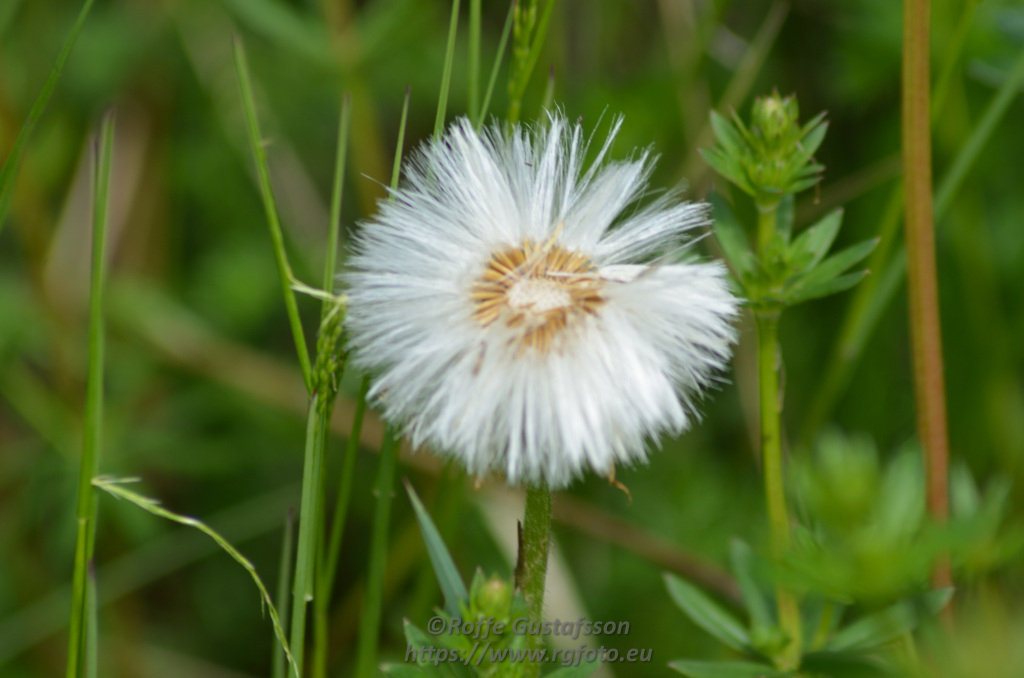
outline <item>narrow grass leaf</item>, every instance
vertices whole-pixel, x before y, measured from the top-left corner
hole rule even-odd
[[[741,625],[739,621],[717,603],[693,585],[671,574],[665,573],[664,578],[671,597],[696,625],[703,629],[728,646],[739,651],[749,651],[751,647],[750,639],[746,629]]]
[[[494,88],[498,75],[513,23],[513,10],[517,0],[513,0],[507,15],[506,20],[500,40],[483,100],[476,117],[473,119],[474,125],[479,130],[487,113]]]
[[[69,634],[66,677],[77,678],[82,674],[82,653],[86,651],[89,633],[88,588],[88,572],[92,563],[98,507],[91,479],[98,473],[101,444],[104,396],[105,328],[104,300],[106,279],[105,255],[109,208],[109,194],[114,132],[114,118],[112,110],[104,116],[94,151],[93,211],[89,311],[88,360],[82,453],[79,472],[76,513],[77,527],[74,567],[72,579],[72,599],[69,621]]]
[[[480,52],[482,21],[481,0],[470,0],[469,21],[468,64],[468,85],[469,113],[471,120],[478,120],[480,107]]]
[[[250,71],[241,38],[236,35],[233,42],[235,66],[253,154],[259,181],[259,185],[272,241],[284,300],[300,367],[307,390],[312,392],[312,372],[310,358],[292,284],[295,280],[288,259],[270,179],[263,139],[261,134],[253,96]]]
[[[125,483],[133,482],[137,479],[99,476],[91,481],[94,486],[119,499],[123,499],[156,516],[199,530],[215,541],[217,545],[249,573],[261,596],[261,603],[269,613],[275,632],[289,662],[294,668],[294,659],[289,649],[278,613],[267,590],[251,562],[218,533],[198,519],[178,514],[163,508],[157,500],[142,495],[124,487]]]
[[[443,131],[451,78],[451,73],[453,64],[459,12],[460,0],[453,0],[445,56],[445,61],[438,101],[437,113],[435,121],[434,134],[435,138],[440,138]]]
[[[12,149],[0,171],[0,232],[2,232],[13,195],[13,188],[18,169],[28,141],[51,96],[65,64],[95,0],[85,0],[72,28],[61,47],[56,61],[45,82],[42,90],[34,102],[27,118],[15,139]]]
[[[445,598],[445,610],[454,617],[460,614],[459,603],[468,603],[468,592],[442,537],[424,506],[410,483],[406,480],[404,484],[416,514],[427,551],[437,579]]]
[[[276,602],[279,613],[282,619],[287,619],[289,608],[289,583],[292,578],[292,568],[294,544],[294,514],[290,508],[285,519],[279,568],[278,584],[276,594]],[[280,642],[273,646],[272,659],[272,678],[285,678],[287,667],[284,647]],[[282,635],[288,630],[282,627]]]
[[[323,282],[323,290],[329,294],[333,291],[336,272],[337,252],[340,229],[345,167],[348,141],[351,124],[351,96],[346,92],[342,98],[338,129],[338,137],[335,160],[335,169],[332,187],[329,230]],[[333,306],[332,302],[324,299],[321,314],[324,318]]]

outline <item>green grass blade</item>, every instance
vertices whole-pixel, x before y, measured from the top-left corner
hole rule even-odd
[[[481,0],[470,0],[469,36],[468,77],[469,115],[472,120],[477,120],[479,113],[480,96],[479,89],[481,26],[482,21],[481,10]]]
[[[251,562],[217,532],[198,519],[174,513],[162,507],[157,500],[142,495],[126,488],[124,484],[134,480],[101,476],[93,479],[92,484],[118,499],[123,499],[154,515],[199,530],[214,540],[218,546],[243,567],[249,573],[261,596],[261,602],[269,612],[276,635],[290,663],[294,666],[294,661],[288,646],[278,613],[266,588]]]
[[[398,137],[396,145],[396,151],[393,163],[390,187],[393,190],[397,188],[399,182],[404,139],[407,124],[410,96],[410,91],[407,86],[405,94],[399,126]],[[389,196],[389,200],[394,199]]]
[[[468,593],[441,535],[421,501],[410,483],[406,481],[405,486],[417,518],[430,561],[434,569],[436,578],[442,590],[445,600],[445,610],[453,617],[458,617],[460,612],[459,603],[468,603]]]
[[[89,316],[89,352],[83,445],[79,477],[77,508],[77,535],[75,555],[66,678],[78,678],[83,672],[82,657],[89,631],[87,611],[88,585],[88,570],[92,560],[97,510],[95,497],[91,480],[98,470],[102,431],[105,336],[103,301],[106,275],[105,264],[106,235],[109,209],[109,193],[114,126],[113,112],[108,112],[103,119],[95,151],[95,162]]]
[[[331,530],[325,551],[320,560],[316,590],[317,594],[314,600],[314,644],[313,677],[319,678],[327,674],[328,612],[336,574],[338,569],[346,519],[351,496],[355,463],[366,409],[366,398],[370,383],[369,377],[365,376],[362,381],[356,403],[352,427],[347,442],[343,461],[338,493],[331,523]]]
[[[388,425],[385,430],[380,456],[380,466],[377,493],[377,502],[371,546],[364,602],[358,643],[355,675],[359,678],[371,678],[376,671],[377,651],[382,600],[383,573],[387,557],[387,536],[394,479],[394,467],[399,445],[398,438],[392,426]],[[409,91],[407,87],[398,132],[391,183],[392,191],[398,187],[409,106]]]
[[[500,40],[488,84],[483,101],[477,115],[473,120],[475,127],[479,130],[487,113],[507,44],[513,21],[513,9],[515,5],[515,0],[513,0],[509,10]]]
[[[285,521],[279,570],[278,584],[275,597],[279,613],[282,618],[287,618],[289,603],[288,587],[292,576],[292,569],[294,542],[294,514],[290,508]],[[287,669],[284,647],[280,642],[273,646],[272,661],[272,678],[285,678]],[[282,629],[283,634],[288,629]]]
[[[197,532],[183,528],[161,535],[132,550],[97,567],[97,602],[100,607],[110,604],[215,553],[216,545]],[[23,651],[34,646],[67,627],[69,606],[72,598],[72,587],[69,583],[58,587],[0,621],[0,665],[4,665]],[[208,521],[223,536],[236,543],[280,529],[280,516],[288,510],[299,490],[299,484],[294,484],[252,497],[219,512]]]
[[[453,63],[460,5],[460,0],[453,0],[450,22],[445,55],[445,61],[434,129],[434,137],[439,138],[443,131]]]
[[[387,559],[388,535],[396,461],[399,445],[399,439],[393,427],[388,425],[385,430],[380,456],[380,465],[377,488],[377,499],[366,584],[366,590],[360,627],[355,674],[357,678],[372,678],[377,672],[377,650],[382,604],[383,576]]]
[[[84,672],[85,678],[98,678],[98,614],[97,591],[94,562],[89,562],[86,593],[87,597],[86,608],[87,621],[85,630],[84,653]]]
[[[292,284],[295,280],[286,253],[283,235],[272,190],[264,145],[256,113],[251,83],[251,78],[243,43],[240,37],[236,35],[233,43],[235,65],[253,154],[261,193],[273,245],[285,304],[301,370],[308,391],[312,391],[312,379],[310,357]]]
[[[73,26],[61,48],[54,66],[44,84],[43,88],[30,110],[28,117],[18,133],[11,151],[0,172],[0,233],[3,228],[13,195],[13,188],[18,169],[27,143],[51,96],[65,64],[95,0],[85,0]]]
[[[323,281],[323,288],[325,292],[331,293],[334,288],[334,278],[336,274],[338,241],[340,229],[344,176],[349,134],[351,125],[351,96],[347,93],[343,96],[339,120],[334,179],[333,178],[328,242]],[[325,299],[322,305],[322,317],[325,317],[334,305]]]
[[[320,419],[319,394],[314,394],[309,405],[306,430],[298,541],[293,587],[290,633],[290,647],[294,649],[295,659],[293,666],[295,678],[301,677],[304,657],[307,603],[313,598],[314,568],[316,560],[317,528],[319,512],[320,484],[319,480],[323,447],[319,444],[321,437],[318,425]]]
[[[331,532],[322,575],[320,590],[325,606],[333,591],[334,576],[338,568],[346,518],[351,495],[354,467],[367,404],[366,398],[371,380],[366,376],[362,381],[356,403],[352,427],[346,445],[337,500],[331,526]]]

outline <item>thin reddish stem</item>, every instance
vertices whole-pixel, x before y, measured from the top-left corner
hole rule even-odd
[[[929,43],[930,0],[904,0],[902,117],[903,161],[905,200],[905,229],[908,258],[908,290],[918,434],[922,444],[926,476],[928,510],[934,520],[943,524],[948,517],[948,435],[935,251],[931,163]],[[945,560],[934,569],[932,581],[935,587],[947,587],[952,583],[949,561]]]

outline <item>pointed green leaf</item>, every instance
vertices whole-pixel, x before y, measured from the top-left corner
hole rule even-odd
[[[745,145],[743,139],[738,131],[725,117],[713,110],[710,115],[711,125],[719,142],[726,153],[734,157],[741,156]]]
[[[786,303],[793,305],[810,300],[832,295],[847,290],[855,285],[869,273],[866,269],[834,278],[812,285],[799,287],[796,291],[784,294]]]
[[[445,610],[454,617],[459,615],[459,602],[468,603],[468,593],[451,556],[440,534],[410,483],[406,480],[405,485],[417,517],[431,563],[445,599]]]
[[[754,190],[742,168],[737,161],[717,148],[699,150],[701,155],[711,168],[749,194],[753,195]]]
[[[739,621],[717,603],[693,585],[667,572],[664,576],[669,593],[678,606],[687,614],[694,623],[728,646],[741,651],[748,651],[751,647],[750,639],[746,629],[741,625]]]
[[[586,678],[594,673],[600,667],[600,661],[595,661],[591,662],[583,662],[576,666],[562,667],[547,675],[546,678]]]
[[[861,650],[876,647],[914,628],[917,620],[912,608],[907,602],[900,602],[880,612],[862,618],[843,628],[825,644],[825,649],[830,651]]]
[[[819,263],[834,241],[839,231],[843,216],[843,209],[839,208],[831,212],[800,234],[793,242],[789,250],[789,260],[791,265],[799,271],[808,269]]]
[[[913,449],[904,449],[889,465],[882,482],[877,506],[878,526],[878,536],[880,540],[891,542],[912,537],[920,527],[925,517],[926,507],[923,472],[919,455]]]
[[[767,600],[755,582],[754,573],[754,568],[756,556],[748,544],[738,539],[732,539],[730,546],[730,559],[733,571],[740,589],[740,592],[754,628],[772,626],[774,622]]]
[[[806,131],[800,143],[800,149],[809,159],[817,151],[824,139],[828,128],[828,122],[822,122],[812,127],[805,126]]]
[[[794,289],[804,286],[812,286],[831,279],[837,276],[868,256],[877,244],[879,239],[875,238],[849,247],[827,258],[794,280],[792,285]]]
[[[768,665],[759,663],[747,662],[717,662],[682,660],[669,661],[669,666],[677,671],[692,678],[772,678],[793,675],[789,672],[779,671]]]
[[[971,473],[965,464],[961,463],[952,468],[950,480],[950,495],[953,515],[960,518],[976,515],[981,502],[981,498]]]
[[[727,261],[742,283],[746,283],[748,277],[756,269],[756,263],[745,233],[732,212],[727,202],[717,193],[712,193],[707,197],[712,206],[713,230],[716,240],[720,246]]]

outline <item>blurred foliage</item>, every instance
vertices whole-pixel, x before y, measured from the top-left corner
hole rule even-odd
[[[0,673],[11,678],[59,675],[62,670],[86,361],[85,313],[88,267],[88,139],[105,108],[117,110],[112,208],[105,473],[139,476],[169,510],[204,518],[252,561],[265,581],[275,581],[285,510],[297,501],[305,402],[252,169],[231,58],[232,32],[246,40],[280,209],[297,277],[312,284],[322,268],[338,111],[343,90],[353,97],[352,135],[343,213],[344,239],[383,194],[405,86],[412,92],[407,149],[432,133],[450,6],[438,0],[97,0],[25,154],[0,242]],[[626,121],[612,154],[649,146],[661,157],[651,183],[657,189],[687,181],[692,196],[704,197],[715,180],[696,150],[713,145],[708,113],[726,97],[738,111],[748,111],[756,94],[796,93],[805,112],[828,111],[829,135],[814,157],[827,168],[826,179],[794,205],[794,237],[842,203],[846,206],[838,248],[875,237],[896,175],[892,159],[899,149],[900,5],[889,0],[798,0],[768,4],[746,0],[557,0],[540,60],[523,96],[522,120],[537,119],[550,65],[556,103],[593,126],[622,111]],[[1024,105],[1018,96],[956,196],[937,232],[953,456],[977,479],[978,531],[994,535],[966,556],[955,604],[982,613],[958,642],[925,643],[920,652],[938,676],[1013,675],[1024,595],[1019,548],[997,536],[1021,521],[1024,472],[1024,344],[1024,194],[1019,189]],[[635,501],[596,477],[576,486],[557,504],[555,538],[570,577],[550,580],[587,618],[630,621],[630,635],[600,638],[608,648],[653,648],[653,662],[601,668],[607,675],[664,676],[671,658],[721,659],[719,646],[683,618],[663,591],[659,575],[666,566],[716,582],[725,605],[739,598],[723,573],[732,535],[761,548],[765,537],[756,458],[756,384],[750,328],[744,324],[733,375],[709,401],[700,427],[652,452],[650,466],[618,471]],[[175,527],[103,498],[97,547],[103,676],[267,675],[273,633],[236,564]],[[934,3],[934,71],[937,82],[949,61],[948,96],[935,118],[935,176],[947,170],[1024,46],[1024,11],[1015,0]],[[904,301],[899,293],[879,323],[829,421],[842,430],[868,432],[879,450],[899,450],[915,430]],[[0,1],[0,158],[8,153],[81,6],[73,0]],[[448,477],[430,454],[404,456],[400,469],[419,489],[461,571],[512,572],[505,541],[492,520],[501,488],[474,489]],[[385,586],[382,658],[399,661],[406,648],[402,617],[422,625],[442,601],[410,505],[396,501]],[[787,431],[798,430],[814,401],[849,295],[837,295],[792,308],[781,325]],[[332,608],[331,671],[345,676],[352,663],[373,504],[371,482],[356,482]],[[868,462],[851,451],[856,483],[834,474],[827,520],[851,521],[892,455]],[[327,470],[334,488],[358,375],[345,376]],[[458,35],[448,117],[468,112],[466,23]],[[488,72],[509,7],[484,2],[481,72]],[[356,479],[374,478],[381,428],[370,419],[356,466]],[[299,298],[309,336],[318,327],[318,302]],[[490,110],[507,110],[507,89],[498,86]],[[982,602],[994,598],[1005,604],[1005,621]],[[765,40],[761,58],[744,59]]]

